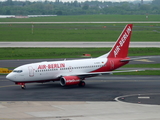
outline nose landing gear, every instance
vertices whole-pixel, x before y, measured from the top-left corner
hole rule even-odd
[[[26,89],[25,83],[21,83],[17,82],[14,84],[21,85],[21,89]]]
[[[23,89],[26,89],[26,86],[25,85],[21,85],[22,90]]]

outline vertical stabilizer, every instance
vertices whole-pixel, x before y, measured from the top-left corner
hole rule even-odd
[[[127,57],[128,53],[128,47],[129,49],[130,40],[132,31],[132,27],[133,25],[131,24],[127,24],[129,25],[126,25],[124,29],[116,42],[110,52],[99,57],[114,58],[123,58]]]

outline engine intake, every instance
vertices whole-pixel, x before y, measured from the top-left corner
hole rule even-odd
[[[81,79],[77,76],[65,76],[60,79],[60,83],[62,86],[73,85],[78,85],[80,83]]]

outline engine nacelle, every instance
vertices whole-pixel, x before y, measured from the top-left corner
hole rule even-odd
[[[65,76],[60,79],[60,83],[62,86],[73,85],[78,85],[80,83],[81,79],[77,76]]]

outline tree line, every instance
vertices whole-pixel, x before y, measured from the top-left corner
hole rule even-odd
[[[155,0],[148,2],[144,2],[143,5],[140,1],[138,2],[111,2],[93,1],[77,2],[76,0],[73,2],[61,2],[58,0],[54,1],[56,2],[47,1],[47,0],[43,2],[37,1],[38,2],[22,1],[16,1],[9,0],[1,2],[0,3],[0,15],[76,15],[95,14],[114,14],[129,15],[140,14],[138,15],[145,14],[160,14],[160,0]]]

